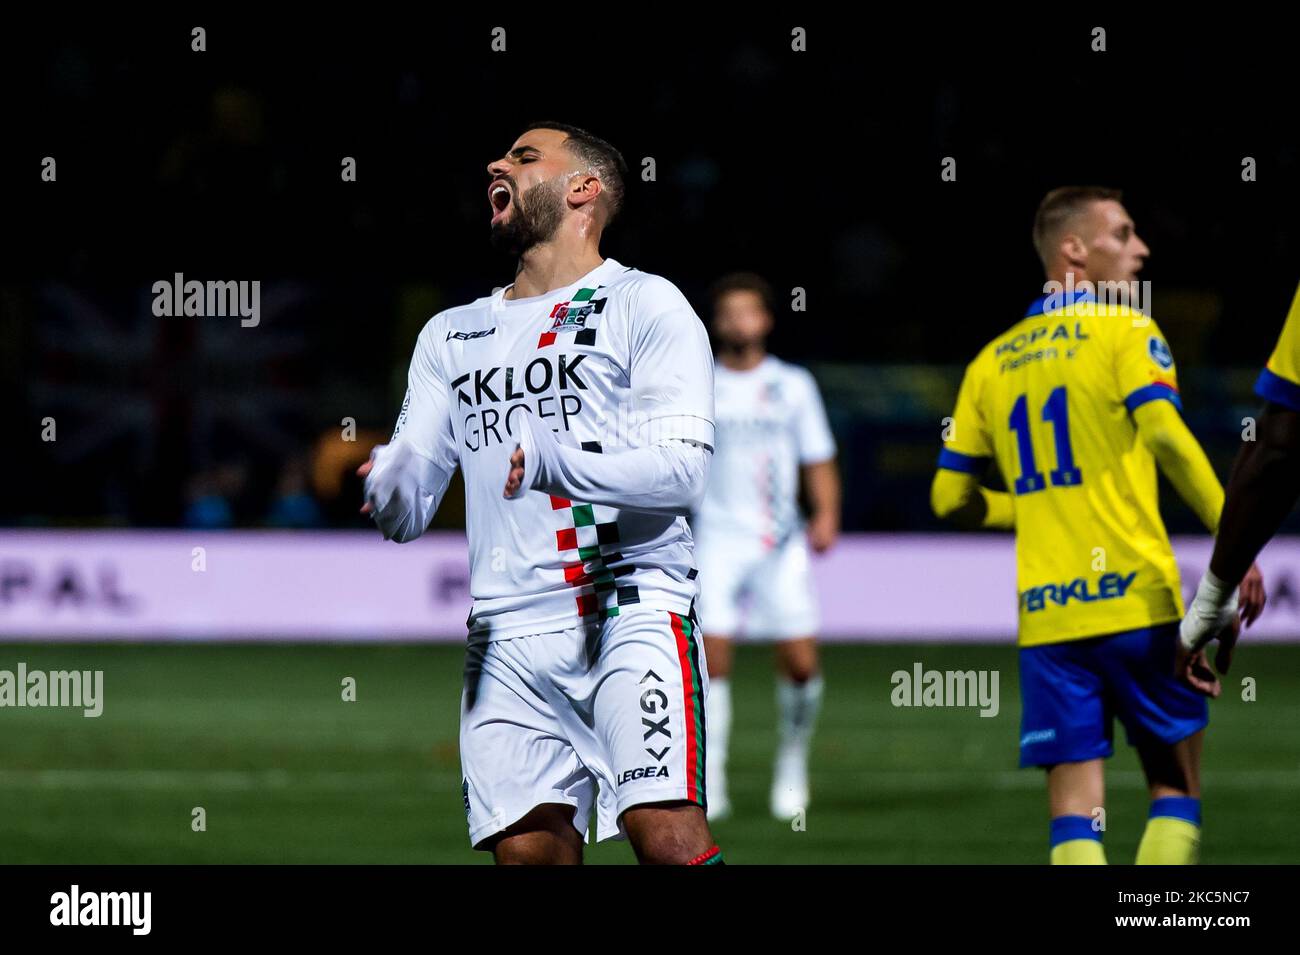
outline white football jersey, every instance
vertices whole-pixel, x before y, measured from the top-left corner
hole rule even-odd
[[[798,503],[799,466],[833,459],[836,450],[816,381],[806,369],[769,356],[750,371],[733,371],[718,362],[715,372],[715,406],[716,438],[707,491],[694,523],[699,534],[749,538],[767,548],[777,546],[801,525]]]
[[[511,501],[502,494],[520,431],[518,415],[532,413],[551,427],[562,445],[608,455],[669,438],[713,445],[713,360],[707,334],[687,300],[671,282],[608,260],[570,285],[529,299],[505,300],[505,290],[434,316],[419,335],[393,443],[404,442],[449,474],[459,464],[464,476],[473,605],[468,625],[473,636],[495,639],[558,631],[613,615],[630,604],[687,614],[697,593],[691,532],[685,517],[639,512],[569,500],[533,490]]]

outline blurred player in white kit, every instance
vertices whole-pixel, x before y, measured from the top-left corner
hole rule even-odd
[[[841,488],[835,461],[835,446],[815,380],[808,371],[768,354],[765,343],[773,325],[774,299],[770,285],[758,275],[740,273],[723,278],[712,287],[712,332],[715,348],[715,449],[708,488],[693,521],[701,586],[700,608],[710,686],[706,710],[710,749],[706,768],[710,818],[723,818],[731,812],[726,773],[732,714],[729,680],[736,637],[775,641],[779,740],[769,804],[774,816],[788,820],[807,807],[810,797],[808,773],[809,747],[823,691],[815,637],[819,621],[811,577],[809,547],[820,553],[832,547],[839,531]],[[806,526],[800,514],[799,490],[802,477],[810,509]]]

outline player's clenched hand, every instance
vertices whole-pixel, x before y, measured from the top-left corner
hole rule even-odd
[[[821,553],[827,551],[833,546],[838,535],[838,521],[834,513],[819,513],[812,516],[808,524],[807,533],[810,545],[816,553]]]
[[[1221,684],[1218,676],[1209,666],[1204,650],[1189,651],[1180,641],[1177,645],[1176,664],[1176,672],[1178,679],[1204,695],[1216,699],[1221,694]],[[1233,631],[1232,641],[1235,641],[1235,632],[1238,625],[1235,619],[1230,627]]]
[[[1266,602],[1265,582],[1257,565],[1253,563],[1239,586],[1238,597],[1239,615],[1233,626],[1219,636],[1219,644],[1214,658],[1215,667],[1221,675],[1228,672],[1237,640],[1241,629],[1250,626],[1260,615]]]
[[[1217,675],[1209,667],[1203,648],[1210,642],[1218,638],[1221,642],[1220,654],[1225,662],[1230,662],[1231,646],[1235,641],[1240,622],[1238,608],[1237,589],[1228,585],[1207,569],[1200,581],[1195,595],[1179,627],[1175,664],[1175,675],[1178,680],[1206,696],[1217,697],[1221,688]],[[1226,653],[1222,650],[1225,642],[1228,646]]]
[[[374,452],[372,451],[371,456],[368,460],[358,467],[356,474],[364,479],[368,476],[373,467],[374,459]],[[372,504],[368,501],[362,505],[360,512],[363,514],[370,514],[373,509]]]
[[[523,483],[525,471],[525,455],[522,447],[517,446],[510,459],[510,467],[504,489],[503,497],[510,498],[516,494]]]
[[[1220,690],[1219,678],[1210,670],[1204,652],[1205,646],[1212,640],[1220,641],[1215,657],[1215,666],[1220,674],[1228,671],[1237,639],[1243,624],[1248,625],[1257,619],[1265,603],[1263,578],[1257,566],[1252,565],[1239,588],[1231,588],[1208,569],[1200,581],[1196,594],[1180,626],[1176,658],[1176,677],[1199,692],[1216,697]]]

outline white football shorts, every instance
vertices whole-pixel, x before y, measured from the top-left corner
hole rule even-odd
[[[705,807],[705,698],[708,680],[703,644],[692,617],[666,611],[623,606],[618,614],[592,624],[561,631],[472,644],[468,648],[460,727],[463,793],[471,844],[476,848],[541,804],[556,803],[574,806],[574,826],[585,838],[593,806],[597,816],[596,839],[624,838],[621,816],[628,809],[642,804],[686,800]]]
[[[762,542],[749,536],[700,533],[696,546],[700,591],[698,606],[702,632],[712,636],[761,640],[783,640],[816,635],[820,622],[812,579],[810,554],[805,532],[800,528],[774,547],[765,547]]]

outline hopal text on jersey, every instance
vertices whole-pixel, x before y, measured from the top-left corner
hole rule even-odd
[[[998,343],[994,357],[1002,359],[999,370],[1003,372],[1016,369],[1031,362],[1057,358],[1061,355],[1058,346],[1065,348],[1065,357],[1073,358],[1079,343],[1087,341],[1090,337],[1083,328],[1083,323],[1050,322],[1037,326]]]
[[[517,413],[535,413],[539,419],[558,419],[550,423],[558,430],[571,431],[570,422],[584,409],[581,393],[589,390],[580,367],[587,354],[540,356],[520,366],[499,366],[477,369],[459,376],[450,383],[458,411],[463,414],[464,447],[471,452],[514,441],[518,434]]]

